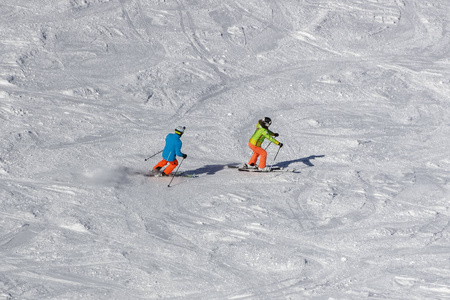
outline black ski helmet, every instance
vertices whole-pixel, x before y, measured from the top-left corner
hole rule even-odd
[[[272,123],[271,119],[269,117],[265,117],[263,120],[263,121],[267,128],[268,127],[272,124]]]

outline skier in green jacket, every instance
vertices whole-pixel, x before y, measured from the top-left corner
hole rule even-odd
[[[252,136],[249,141],[249,147],[253,150],[253,154],[249,161],[247,165],[248,168],[256,168],[255,164],[256,164],[258,157],[260,156],[259,164],[258,169],[261,171],[270,171],[270,167],[266,167],[267,152],[260,146],[266,138],[271,142],[281,147],[284,145],[272,137],[277,137],[278,133],[271,132],[268,128],[272,123],[270,117],[266,117],[263,119],[259,120],[257,125],[256,130]]]

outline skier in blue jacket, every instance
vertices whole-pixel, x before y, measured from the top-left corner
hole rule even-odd
[[[186,159],[187,155],[181,152],[182,143],[180,139],[184,132],[185,128],[184,126],[179,126],[175,129],[175,133],[171,133],[167,135],[165,141],[166,143],[162,153],[162,159],[159,163],[154,166],[153,171],[160,171],[162,176],[169,176],[178,164],[176,157],[177,155]],[[165,167],[168,163],[169,165],[161,172],[161,169]]]

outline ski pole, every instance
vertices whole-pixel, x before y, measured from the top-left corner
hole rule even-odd
[[[273,143],[271,142],[270,142],[265,149],[265,150],[269,149],[267,148]]]
[[[163,151],[163,150],[160,151],[154,154],[147,158],[145,158],[145,161],[150,160],[148,159],[152,158]]]
[[[171,180],[168,185],[169,188],[170,186],[170,185],[172,182],[175,176],[175,175],[178,171],[181,165],[184,160],[184,158],[183,158],[177,168],[175,172],[175,173],[172,174],[172,176]]]
[[[274,163],[275,163],[276,157],[277,159],[278,154],[281,149],[281,147],[279,147],[277,152],[273,160],[272,164],[270,168],[272,168]]]

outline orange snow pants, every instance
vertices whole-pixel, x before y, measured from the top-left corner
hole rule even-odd
[[[164,169],[164,173],[167,175],[169,175],[175,168],[178,164],[178,162],[176,158],[174,161],[169,161],[171,162],[164,160],[166,159],[162,159],[157,165],[155,165],[153,169],[157,169],[158,168],[160,169],[164,167],[169,163],[169,165]]]
[[[267,153],[264,149],[253,144],[249,142],[249,144],[248,144],[251,150],[253,150],[253,154],[249,161],[249,164],[256,164],[258,158],[260,155],[259,166],[257,167],[262,168],[266,167],[266,163]]]

